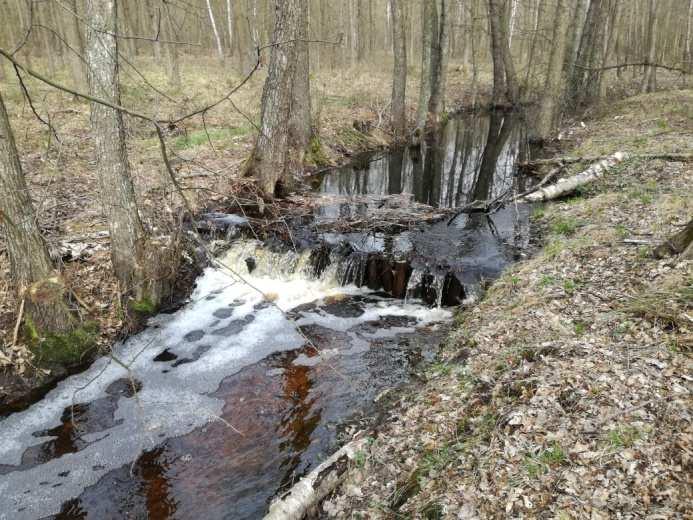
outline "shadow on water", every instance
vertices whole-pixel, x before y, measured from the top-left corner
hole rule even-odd
[[[46,518],[257,519],[263,515],[272,496],[290,486],[334,450],[345,423],[373,414],[374,400],[383,390],[405,384],[419,360],[433,358],[452,314],[441,307],[459,304],[485,279],[494,278],[528,243],[528,207],[512,206],[493,214],[461,213],[450,225],[445,221],[407,228],[395,233],[320,233],[313,250],[275,252],[252,240],[235,241],[223,261],[246,276],[266,293],[274,293],[285,314],[277,311],[253,291],[210,269],[201,277],[191,302],[175,314],[155,318],[146,331],[115,347],[117,354],[133,362],[133,381],[102,359],[85,372],[68,379],[31,407],[0,420],[0,520]],[[321,177],[315,191],[325,201],[316,208],[314,220],[324,222],[359,215],[367,218],[390,195],[410,195],[417,202],[440,208],[455,208],[476,200],[493,198],[509,190],[525,190],[514,164],[527,153],[522,122],[513,114],[496,113],[487,116],[453,119],[422,145],[359,158],[361,164],[339,169]]]

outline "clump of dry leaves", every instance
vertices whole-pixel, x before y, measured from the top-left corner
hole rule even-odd
[[[485,299],[476,307],[459,315],[459,323],[438,363],[426,369],[427,383],[404,393],[390,411],[362,464],[352,469],[347,483],[322,506],[328,518],[685,518],[692,510],[693,428],[691,422],[693,299],[693,263],[653,259],[651,247],[686,224],[693,214],[693,165],[659,161],[629,162],[614,171],[583,195],[550,205],[536,212],[537,224],[545,229],[545,247],[537,257],[515,266],[491,287]],[[619,126],[602,126],[617,147]],[[623,242],[626,238],[638,240],[637,244]]]

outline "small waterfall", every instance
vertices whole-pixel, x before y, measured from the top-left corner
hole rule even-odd
[[[449,272],[436,272],[432,273],[427,269],[414,269],[407,284],[405,300],[419,299],[430,305],[438,307],[458,305],[462,302],[466,293],[465,288],[453,273]]]
[[[384,253],[358,251],[342,245],[321,244],[313,248],[300,251],[272,249],[255,240],[235,240],[221,261],[238,274],[264,280],[270,279],[294,282],[298,291],[301,287],[300,283],[309,281],[324,288],[353,287],[385,292],[396,298],[410,302],[414,300],[422,301],[429,305],[439,307],[457,305],[463,300],[465,291],[455,275],[445,270],[413,269],[409,261],[393,258]]]
[[[338,270],[338,278],[341,285],[348,285],[352,284],[360,287],[364,285],[365,274],[368,260],[368,254],[360,252],[353,252],[341,261]]]

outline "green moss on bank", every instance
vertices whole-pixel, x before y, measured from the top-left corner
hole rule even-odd
[[[88,322],[69,332],[57,334],[53,333],[41,335],[34,324],[28,319],[25,325],[26,336],[30,339],[31,349],[35,355],[38,365],[45,366],[54,364],[67,365],[73,365],[82,361],[85,353],[96,345],[99,329],[97,322]]]

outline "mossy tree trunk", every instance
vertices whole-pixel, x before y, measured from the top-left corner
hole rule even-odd
[[[19,300],[24,300],[24,313],[27,323],[31,324],[33,332],[42,337],[49,334],[60,334],[70,332],[77,326],[77,322],[67,303],[64,284],[59,272],[53,266],[45,243],[38,227],[36,216],[23,173],[5,105],[0,93],[0,193],[0,230],[4,237],[10,262],[11,275]]]
[[[178,264],[177,248],[167,243],[152,240],[145,231],[139,213],[126,150],[125,131],[122,113],[109,107],[93,102],[91,106],[91,121],[102,208],[108,222],[111,242],[111,257],[114,273],[119,282],[123,296],[142,303],[149,308],[155,308],[170,293],[170,282],[175,276]],[[88,0],[86,12],[89,22],[87,29],[86,54],[89,67],[88,77],[91,95],[114,104],[121,105],[118,69],[118,43],[114,36],[117,32],[117,2],[113,0]]]

